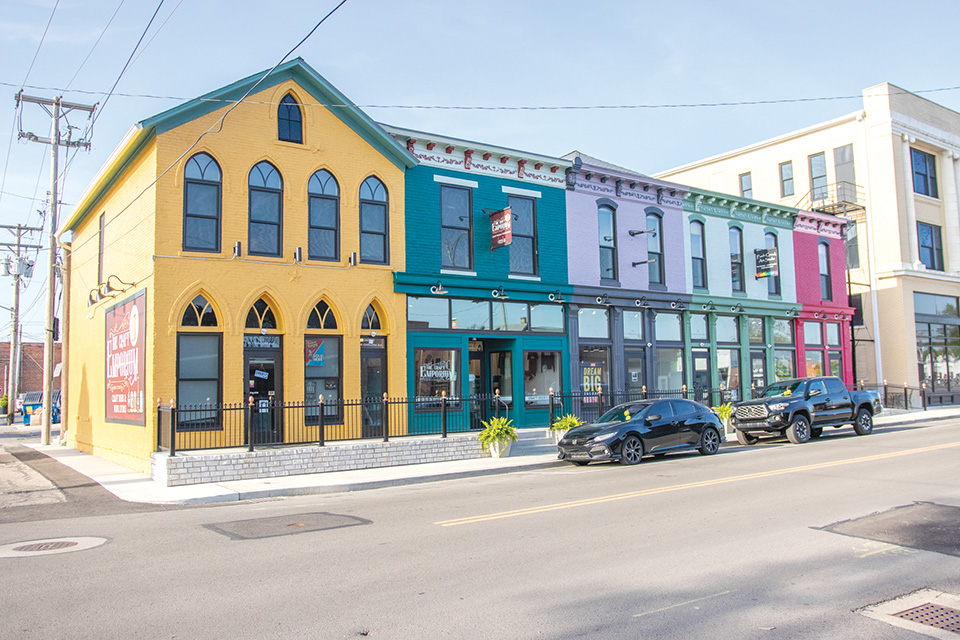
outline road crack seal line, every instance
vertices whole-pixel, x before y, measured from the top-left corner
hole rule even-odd
[[[880,460],[941,450],[960,446],[960,442],[949,443],[876,455],[781,469],[663,487],[540,506],[436,522],[434,524],[446,527],[477,523],[500,519],[530,515],[571,508],[598,504],[646,496],[764,478]]]

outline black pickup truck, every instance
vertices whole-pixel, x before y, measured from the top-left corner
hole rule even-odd
[[[784,435],[794,444],[804,443],[813,438],[819,438],[824,427],[837,427],[852,425],[857,435],[866,435],[872,432],[874,416],[883,410],[878,390],[849,391],[844,383],[837,377],[812,377],[779,381],[764,388],[756,399],[736,403],[730,420],[736,431],[738,442],[745,445],[756,444],[759,435],[770,434]]]

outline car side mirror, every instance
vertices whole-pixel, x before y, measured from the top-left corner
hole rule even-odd
[[[821,394],[821,390],[816,388],[814,389],[813,389],[809,392],[808,397],[812,397]]]
[[[654,414],[652,415],[648,415],[646,418],[647,421],[650,422],[656,421],[661,419],[663,417],[659,414]]]

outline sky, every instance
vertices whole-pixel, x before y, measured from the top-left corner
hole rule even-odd
[[[947,89],[920,95],[960,112],[960,80],[955,29],[960,20],[958,0],[777,2],[769,0],[574,1],[488,0],[484,3],[443,0],[348,0],[295,52],[357,105],[391,105],[363,110],[380,122],[549,155],[579,151],[648,175],[859,110],[862,89],[887,81],[914,92]],[[9,100],[0,112],[0,224],[48,225],[45,202],[50,183],[50,147],[18,138],[19,129],[48,138],[51,118],[36,104],[15,112],[16,93],[98,105],[89,151],[61,153],[61,222],[127,131],[138,122],[178,104],[277,64],[339,0],[260,2],[226,0],[5,0],[0,15],[0,103]],[[40,341],[43,335],[46,249],[30,254],[39,263],[21,299],[24,340]],[[411,105],[535,107],[644,105],[648,108],[483,110],[398,108]],[[12,306],[12,277],[0,279],[0,306]],[[72,112],[69,124],[82,133],[87,127],[86,113]],[[771,104],[670,107],[753,101],[775,101]],[[9,336],[10,324],[5,313],[0,313],[0,336]],[[47,241],[37,233],[26,242],[46,246]]]

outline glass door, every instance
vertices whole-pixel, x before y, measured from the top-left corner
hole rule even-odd
[[[766,359],[764,351],[751,351],[751,382],[753,386],[753,394],[754,396],[760,392],[762,388],[767,385],[766,366]]]
[[[502,416],[505,411],[512,407],[513,393],[512,366],[512,351],[496,351],[490,353],[489,369],[490,381],[490,393],[496,394],[499,390],[499,410]],[[494,406],[495,413],[498,407]]]
[[[627,348],[625,351],[625,389],[628,400],[642,399],[643,388],[646,383],[645,366],[645,349],[641,348]]]
[[[695,350],[692,352],[693,362],[693,399],[708,406],[713,406],[717,404],[711,396],[709,391],[712,387],[710,364],[710,350]]]
[[[468,393],[470,413],[470,428],[479,430],[483,428],[481,423],[487,419],[486,406],[486,400],[479,400],[478,396],[484,396],[489,393],[485,362],[485,354],[482,350],[482,344],[477,341],[471,341],[471,350],[469,354],[468,385]],[[472,346],[477,343],[477,347]]]
[[[282,355],[280,349],[262,348],[246,348],[244,352],[247,377],[247,395],[252,401],[250,433],[255,444],[283,443],[282,422]]]
[[[362,338],[360,359],[361,395],[363,402],[362,437],[374,437],[382,434],[382,403],[383,395],[387,388],[387,356],[385,342],[386,338]]]

